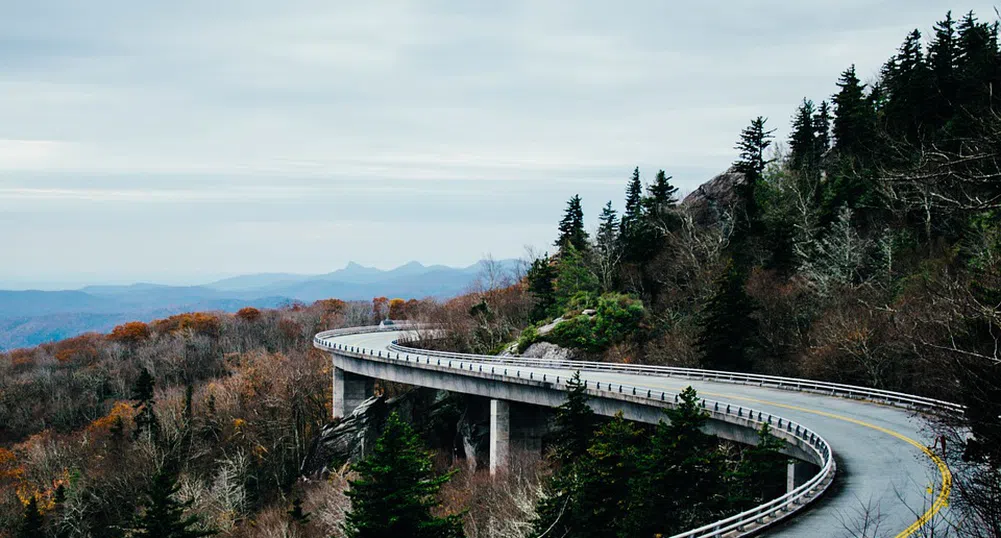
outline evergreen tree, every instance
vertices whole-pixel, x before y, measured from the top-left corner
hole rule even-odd
[[[931,75],[924,58],[920,32],[915,29],[907,37],[896,56],[884,67],[883,80],[888,96],[884,113],[887,128],[892,134],[915,143],[920,138],[927,113],[927,100],[931,92]]]
[[[986,111],[1001,98],[1001,85],[999,79],[999,70],[1001,66],[998,45],[998,23],[990,24],[980,22],[971,10],[960,21],[957,28],[958,55],[956,59],[959,85],[956,98],[963,106],[967,115],[975,115]]]
[[[617,213],[612,206],[612,202],[608,201],[599,217],[599,224],[596,235],[596,246],[599,251],[603,253],[610,253],[617,249],[619,223]]]
[[[42,515],[38,506],[37,496],[32,496],[25,506],[20,527],[17,534],[17,538],[37,538],[43,535],[43,530],[44,520]]]
[[[553,312],[556,302],[556,292],[554,284],[557,274],[557,269],[550,261],[548,255],[535,259],[526,274],[529,293],[534,297],[534,304],[531,316],[533,321],[547,320]]]
[[[857,77],[854,64],[848,69],[843,72],[837,84],[839,91],[833,98],[836,116],[833,123],[834,147],[842,155],[858,159],[867,155],[872,138],[872,133],[874,125],[874,116],[871,104],[865,94],[865,87]]]
[[[621,221],[621,235],[624,237],[628,236],[638,225],[642,219],[642,185],[639,168],[636,166],[627,186],[625,209]]]
[[[153,538],[197,538],[217,534],[211,530],[198,530],[194,528],[200,521],[197,516],[184,517],[184,513],[194,503],[193,499],[182,502],[175,499],[180,487],[177,481],[176,462],[166,462],[155,474],[146,498],[145,507],[137,519],[133,529],[134,536]]]
[[[155,381],[153,377],[147,369],[143,368],[134,385],[132,399],[137,401],[133,407],[139,411],[134,418],[136,428],[133,433],[134,438],[138,438],[144,431],[154,438],[158,437],[159,431],[159,424],[154,411],[154,393]]]
[[[798,108],[792,122],[792,131],[789,141],[789,145],[791,153],[789,161],[790,168],[803,173],[812,174],[819,161],[819,145],[817,139],[817,130],[815,122],[815,115],[814,102],[805,98]]]
[[[581,253],[571,244],[566,244],[557,262],[557,274],[555,282],[555,306],[559,309],[563,309],[569,305],[572,298],[582,293],[593,293],[599,291],[599,283],[597,277],[593,274]]]
[[[823,156],[830,149],[831,145],[830,131],[831,127],[831,114],[828,102],[826,100],[821,102],[817,112],[814,117],[814,124],[815,140],[817,145],[816,154],[819,157]]]
[[[787,471],[788,458],[780,453],[785,446],[785,442],[771,434],[771,428],[766,422],[759,431],[756,445],[747,449],[735,473],[734,489],[730,501],[736,509],[746,509],[778,497],[785,493],[783,478]]]
[[[706,305],[700,321],[700,333],[696,344],[703,356],[702,363],[705,368],[733,371],[748,371],[757,346],[757,323],[751,314],[756,310],[753,301],[744,290],[744,275],[731,261],[717,283],[715,292]]]
[[[738,224],[733,242],[734,250],[742,261],[746,255],[744,251],[748,250],[746,239],[761,232],[760,212],[756,194],[758,186],[762,182],[765,168],[769,162],[765,157],[765,152],[770,145],[774,130],[766,130],[765,125],[767,120],[760,116],[751,121],[750,125],[743,130],[735,148],[740,151],[738,160],[734,164],[734,169],[743,174],[744,180],[736,190],[744,209],[744,218]]]
[[[435,476],[430,455],[424,448],[415,431],[394,412],[388,417],[384,431],[377,441],[371,455],[353,466],[360,478],[351,481],[347,495],[353,503],[343,528],[349,538],[392,538],[404,536],[418,538],[457,538],[463,536],[461,521],[458,516],[434,517],[430,511],[439,504],[435,498],[443,484],[451,478],[451,474]]]
[[[958,87],[957,75],[959,50],[955,24],[950,10],[945,19],[936,23],[934,29],[935,35],[928,48],[928,61],[935,90],[929,96],[930,119],[936,129],[943,127],[955,114],[955,103]]]
[[[649,453],[642,457],[632,486],[626,536],[671,535],[696,527],[720,514],[725,507],[726,491],[724,480],[725,467],[722,455],[716,448],[714,438],[701,431],[708,417],[695,390],[688,386],[679,396],[677,406],[666,410],[670,422],[659,422],[651,441]]]
[[[538,519],[534,522],[532,536],[539,537],[562,536],[578,538],[603,538],[619,534],[624,530],[627,513],[624,509],[630,490],[630,481],[638,471],[639,456],[648,443],[645,437],[619,413],[609,422],[597,431],[587,452],[576,463],[561,467],[553,477],[549,494],[542,499],[537,508]]]
[[[555,244],[558,247],[562,250],[568,245],[573,246],[577,251],[582,252],[586,251],[588,243],[588,234],[585,232],[583,211],[581,205],[581,199],[579,195],[574,195],[568,202],[563,218],[559,224],[559,236]]]
[[[674,212],[677,206],[677,193],[678,189],[671,184],[672,176],[667,176],[664,170],[659,170],[653,183],[648,186],[648,194],[643,200],[646,219],[653,228],[661,233],[675,230],[679,222],[677,216]]]
[[[564,465],[568,465],[576,461],[585,454],[597,425],[597,418],[588,403],[589,397],[578,370],[567,382],[566,401],[557,408],[555,415],[553,437],[554,454],[558,462]]]

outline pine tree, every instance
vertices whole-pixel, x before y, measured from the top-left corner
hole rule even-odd
[[[554,283],[557,276],[557,269],[550,261],[548,254],[533,261],[527,272],[526,277],[529,293],[534,297],[534,304],[531,317],[534,322],[547,319],[551,316],[556,305],[556,292]]]
[[[553,437],[554,454],[561,465],[568,465],[576,461],[585,454],[597,424],[597,418],[588,403],[588,397],[584,383],[578,370],[567,382],[566,401],[557,408],[555,415]]]
[[[609,422],[597,431],[587,451],[579,461],[559,468],[551,481],[548,495],[542,498],[537,507],[537,518],[533,525],[532,537],[564,536],[578,538],[602,538],[619,534],[624,528],[627,514],[623,509],[630,490],[630,482],[636,474],[640,455],[649,441],[619,413]]]
[[[651,441],[649,453],[641,458],[638,472],[633,482],[629,505],[628,536],[672,535],[698,526],[707,518],[719,513],[725,502],[726,489],[723,480],[725,469],[723,457],[714,445],[714,438],[701,431],[709,417],[693,387],[687,387],[678,397],[678,406],[665,410],[670,422],[659,422]]]
[[[414,430],[394,412],[388,417],[384,431],[377,441],[371,455],[353,466],[360,478],[351,481],[347,495],[353,503],[343,528],[349,538],[391,538],[405,536],[417,538],[457,538],[463,536],[461,521],[458,516],[434,517],[430,511],[438,505],[436,496],[443,484],[451,478],[451,474],[435,476],[431,459]]]
[[[706,305],[700,321],[700,333],[696,344],[703,356],[702,363],[705,368],[733,371],[748,371],[757,347],[757,321],[752,317],[755,307],[753,301],[744,290],[744,274],[731,262],[717,282],[715,292]]]
[[[627,186],[625,209],[620,223],[621,229],[621,235],[624,237],[630,234],[642,219],[642,185],[639,168],[636,166]]]
[[[883,80],[888,96],[884,112],[886,124],[891,133],[911,142],[917,142],[922,133],[922,128],[927,115],[927,100],[932,91],[931,87],[932,79],[924,58],[920,31],[915,29],[907,37],[901,46],[897,55],[884,67]]]
[[[154,393],[155,381],[153,377],[147,369],[143,368],[139,376],[136,381],[133,391],[132,399],[137,401],[133,407],[139,411],[134,418],[136,428],[133,433],[133,438],[138,438],[141,434],[145,432],[155,439],[159,433],[159,423],[154,411]]]
[[[817,112],[814,117],[814,124],[815,140],[817,145],[816,154],[821,157],[831,148],[831,136],[830,132],[831,126],[831,115],[830,106],[826,100],[821,102]]]
[[[38,506],[37,496],[32,496],[25,506],[20,527],[17,536],[19,538],[37,538],[43,535],[43,530],[44,520],[42,515]]]
[[[737,227],[738,232],[733,242],[735,249],[739,255],[743,256],[747,246],[744,241],[749,237],[759,233],[761,228],[760,215],[756,193],[758,186],[762,182],[765,168],[770,161],[765,158],[765,152],[770,145],[774,130],[766,130],[765,125],[767,120],[760,116],[751,121],[750,125],[743,130],[735,149],[740,151],[738,160],[734,164],[734,169],[744,175],[744,180],[736,190],[742,204],[744,212],[744,217]]]
[[[934,128],[941,128],[955,115],[955,103],[958,87],[957,75],[959,50],[955,24],[950,10],[944,20],[937,22],[934,28],[935,36],[928,48],[928,61],[934,86],[934,90],[929,97],[929,103],[931,118]]]
[[[745,509],[778,497],[785,493],[783,477],[787,471],[788,458],[782,455],[781,451],[785,446],[785,442],[771,434],[771,427],[765,422],[758,433],[757,445],[747,449],[739,466],[734,474],[735,481],[730,501],[736,509]]]
[[[566,244],[563,249],[557,263],[554,287],[555,291],[555,306],[561,310],[570,304],[572,298],[581,293],[591,293],[599,291],[599,283],[595,274],[591,271],[582,254],[571,244]]]
[[[617,249],[619,223],[617,213],[612,206],[612,202],[608,201],[599,217],[599,224],[596,235],[596,246],[599,251],[606,254],[613,252]]]
[[[193,499],[182,502],[175,499],[180,487],[177,481],[176,462],[167,461],[154,475],[151,487],[146,497],[145,505],[132,530],[135,536],[153,538],[197,538],[217,534],[212,530],[198,530],[194,528],[200,521],[197,516],[184,517],[184,512],[190,508],[194,501]]]
[[[648,186],[648,194],[642,201],[645,211],[645,217],[649,224],[649,228],[660,231],[661,233],[675,230],[680,222],[674,211],[677,206],[677,193],[678,189],[671,184],[672,176],[667,176],[664,170],[659,170],[653,183]]]
[[[791,152],[789,165],[793,170],[812,175],[819,161],[817,134],[814,104],[811,100],[804,98],[795,115],[792,122],[792,131],[789,141],[789,145]]]
[[[861,158],[868,155],[874,124],[874,116],[871,104],[865,94],[865,87],[857,77],[854,64],[848,69],[843,72],[837,84],[839,91],[833,98],[836,116],[833,123],[834,147],[841,154],[848,157]]]
[[[573,246],[577,251],[582,252],[587,251],[588,241],[588,234],[585,232],[583,211],[581,205],[581,199],[579,195],[574,195],[568,202],[563,218],[559,224],[559,236],[554,246],[564,249],[568,245]]]

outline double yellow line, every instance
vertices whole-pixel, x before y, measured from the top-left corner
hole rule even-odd
[[[909,538],[932,519],[948,502],[952,487],[952,474],[945,462],[936,454],[926,446],[902,434],[883,427],[853,418],[835,414],[806,408],[747,397],[740,397],[724,394],[704,392],[703,394],[723,398],[740,400],[769,405],[831,418],[855,424],[887,434],[907,443],[921,450],[936,465],[941,476],[941,488],[932,505],[913,523],[894,538]]]

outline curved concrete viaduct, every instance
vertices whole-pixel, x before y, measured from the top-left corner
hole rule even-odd
[[[838,537],[862,535],[858,526],[867,513],[878,522],[879,533],[866,536],[908,537],[921,535],[946,508],[951,481],[948,470],[929,446],[935,443],[924,433],[921,418],[909,410],[871,402],[796,390],[789,379],[782,389],[735,382],[691,379],[689,370],[682,379],[670,372],[608,371],[514,359],[496,360],[487,357],[408,350],[393,344],[406,333],[365,328],[323,332],[314,339],[315,346],[331,354],[334,368],[334,415],[345,416],[370,395],[375,378],[490,398],[491,420],[491,472],[505,467],[511,430],[511,405],[555,407],[564,401],[564,381],[578,369],[587,384],[596,413],[611,415],[620,410],[629,419],[650,423],[663,419],[663,408],[674,404],[674,396],[691,384],[705,400],[710,417],[708,431],[727,439],[753,444],[757,430],[766,421],[787,444],[786,453],[799,463],[790,466],[789,494],[750,513],[678,536],[742,536],[753,534],[787,537]]]

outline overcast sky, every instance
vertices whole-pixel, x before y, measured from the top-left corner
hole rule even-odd
[[[730,165],[738,132],[755,116],[764,114],[783,139],[800,98],[827,99],[840,72],[854,62],[863,77],[872,77],[913,27],[925,31],[949,9],[994,18],[991,3],[918,0],[744,0],[578,2],[531,0],[509,2],[176,0],[170,2],[36,0],[4,3],[0,22],[0,287],[58,287],[92,283],[149,281],[190,284],[232,274],[271,271],[328,273],[350,261],[387,268],[409,261],[467,266],[490,252],[496,258],[521,257],[525,245],[548,248],[567,197],[580,193],[590,225],[607,199],[620,208],[626,180],[637,164],[648,179],[661,167],[687,192]]]

